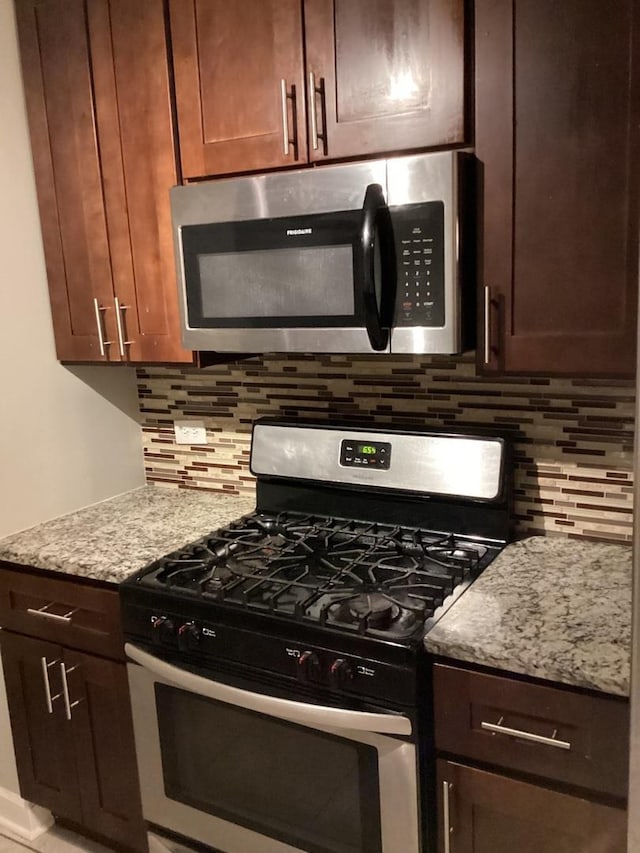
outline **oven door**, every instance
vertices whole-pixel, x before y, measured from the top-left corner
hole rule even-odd
[[[187,672],[128,644],[127,656],[136,663],[128,666],[144,816],[149,822],[227,853],[410,853],[419,853],[419,821],[416,748],[410,741],[411,719],[400,715],[360,712],[299,702],[242,689]]]

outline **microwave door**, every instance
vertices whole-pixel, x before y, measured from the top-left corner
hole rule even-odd
[[[382,264],[377,260],[381,250],[380,229],[386,207],[382,187],[376,184],[367,188],[363,209],[294,217],[197,225],[182,228],[181,242],[186,285],[187,319],[184,335],[184,344],[193,348],[226,351],[372,353],[388,349],[388,330],[382,324]]]

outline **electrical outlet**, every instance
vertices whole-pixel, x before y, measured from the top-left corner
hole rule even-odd
[[[206,444],[207,440],[206,429],[203,421],[199,420],[174,420],[174,426],[175,438],[177,444],[186,444],[191,445]]]

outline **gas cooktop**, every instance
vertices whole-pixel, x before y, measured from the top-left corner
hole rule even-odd
[[[496,545],[449,533],[294,512],[256,512],[150,565],[137,580],[141,587],[164,592],[187,603],[195,598],[238,610],[254,611],[368,636],[403,641],[424,633],[425,624],[456,590],[458,594],[493,558],[499,549]]]

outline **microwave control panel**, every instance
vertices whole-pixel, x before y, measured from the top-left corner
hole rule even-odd
[[[439,201],[390,207],[394,234],[397,269],[396,304],[394,319],[394,326],[415,326],[438,327],[445,325],[444,239],[444,203]]]

